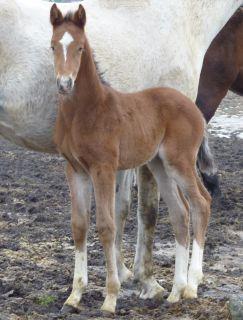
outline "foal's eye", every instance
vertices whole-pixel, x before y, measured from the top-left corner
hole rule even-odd
[[[84,48],[80,47],[78,48],[78,52],[82,53],[81,52],[84,50],[82,49]]]
[[[54,46],[51,46],[51,50],[54,51],[55,50]]]

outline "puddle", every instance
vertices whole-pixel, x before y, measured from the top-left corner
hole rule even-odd
[[[224,100],[223,105],[222,102],[211,122],[210,120],[209,129],[210,133],[219,137],[225,138],[229,138],[233,135],[240,139],[243,139],[243,98],[241,99],[236,95],[230,92]]]

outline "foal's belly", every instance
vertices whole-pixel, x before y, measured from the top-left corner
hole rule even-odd
[[[131,169],[142,165],[148,162],[154,158],[157,154],[162,141],[163,140],[164,132],[163,128],[161,128],[156,132],[150,132],[149,134],[145,135],[141,133],[137,135],[133,133],[134,135],[123,136],[121,140],[119,154],[119,170]]]

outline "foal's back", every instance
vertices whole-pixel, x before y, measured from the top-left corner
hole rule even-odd
[[[193,102],[181,93],[171,88],[154,88],[130,94],[124,94],[109,88],[107,94],[105,101],[110,107],[109,109],[116,110],[116,115],[119,120],[119,126],[120,132],[119,136],[120,144],[120,167],[125,168],[134,167],[151,159],[151,157],[155,156],[159,149],[161,144],[174,143],[179,140],[183,147],[190,149],[193,143],[196,149],[201,144],[204,128],[204,122],[201,113]]]

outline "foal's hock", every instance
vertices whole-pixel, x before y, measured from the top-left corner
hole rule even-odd
[[[80,5],[78,11],[63,16],[55,4],[51,10],[51,22],[53,26],[53,34],[51,44],[54,54],[55,68],[60,99],[60,103],[55,132],[55,141],[60,152],[69,162],[68,177],[71,189],[73,208],[72,220],[73,226],[73,235],[77,252],[75,263],[81,266],[74,275],[73,291],[65,304],[77,308],[84,289],[87,285],[87,267],[86,244],[88,225],[88,205],[90,193],[90,180],[93,185],[95,195],[97,228],[105,253],[107,269],[106,289],[107,293],[102,309],[114,313],[120,285],[116,264],[114,216],[115,208],[115,179],[117,170],[129,169],[146,164],[156,179],[161,195],[168,206],[175,234],[180,260],[176,271],[174,285],[168,301],[177,301],[182,297],[196,297],[198,285],[202,278],[201,263],[206,230],[210,213],[210,197],[197,175],[196,164],[198,150],[203,140],[205,123],[200,112],[192,101],[174,89],[166,88],[154,88],[131,94],[123,94],[104,84],[100,78],[84,29],[86,20],[85,9]],[[187,279],[189,244],[189,207],[192,214],[195,252]]]

